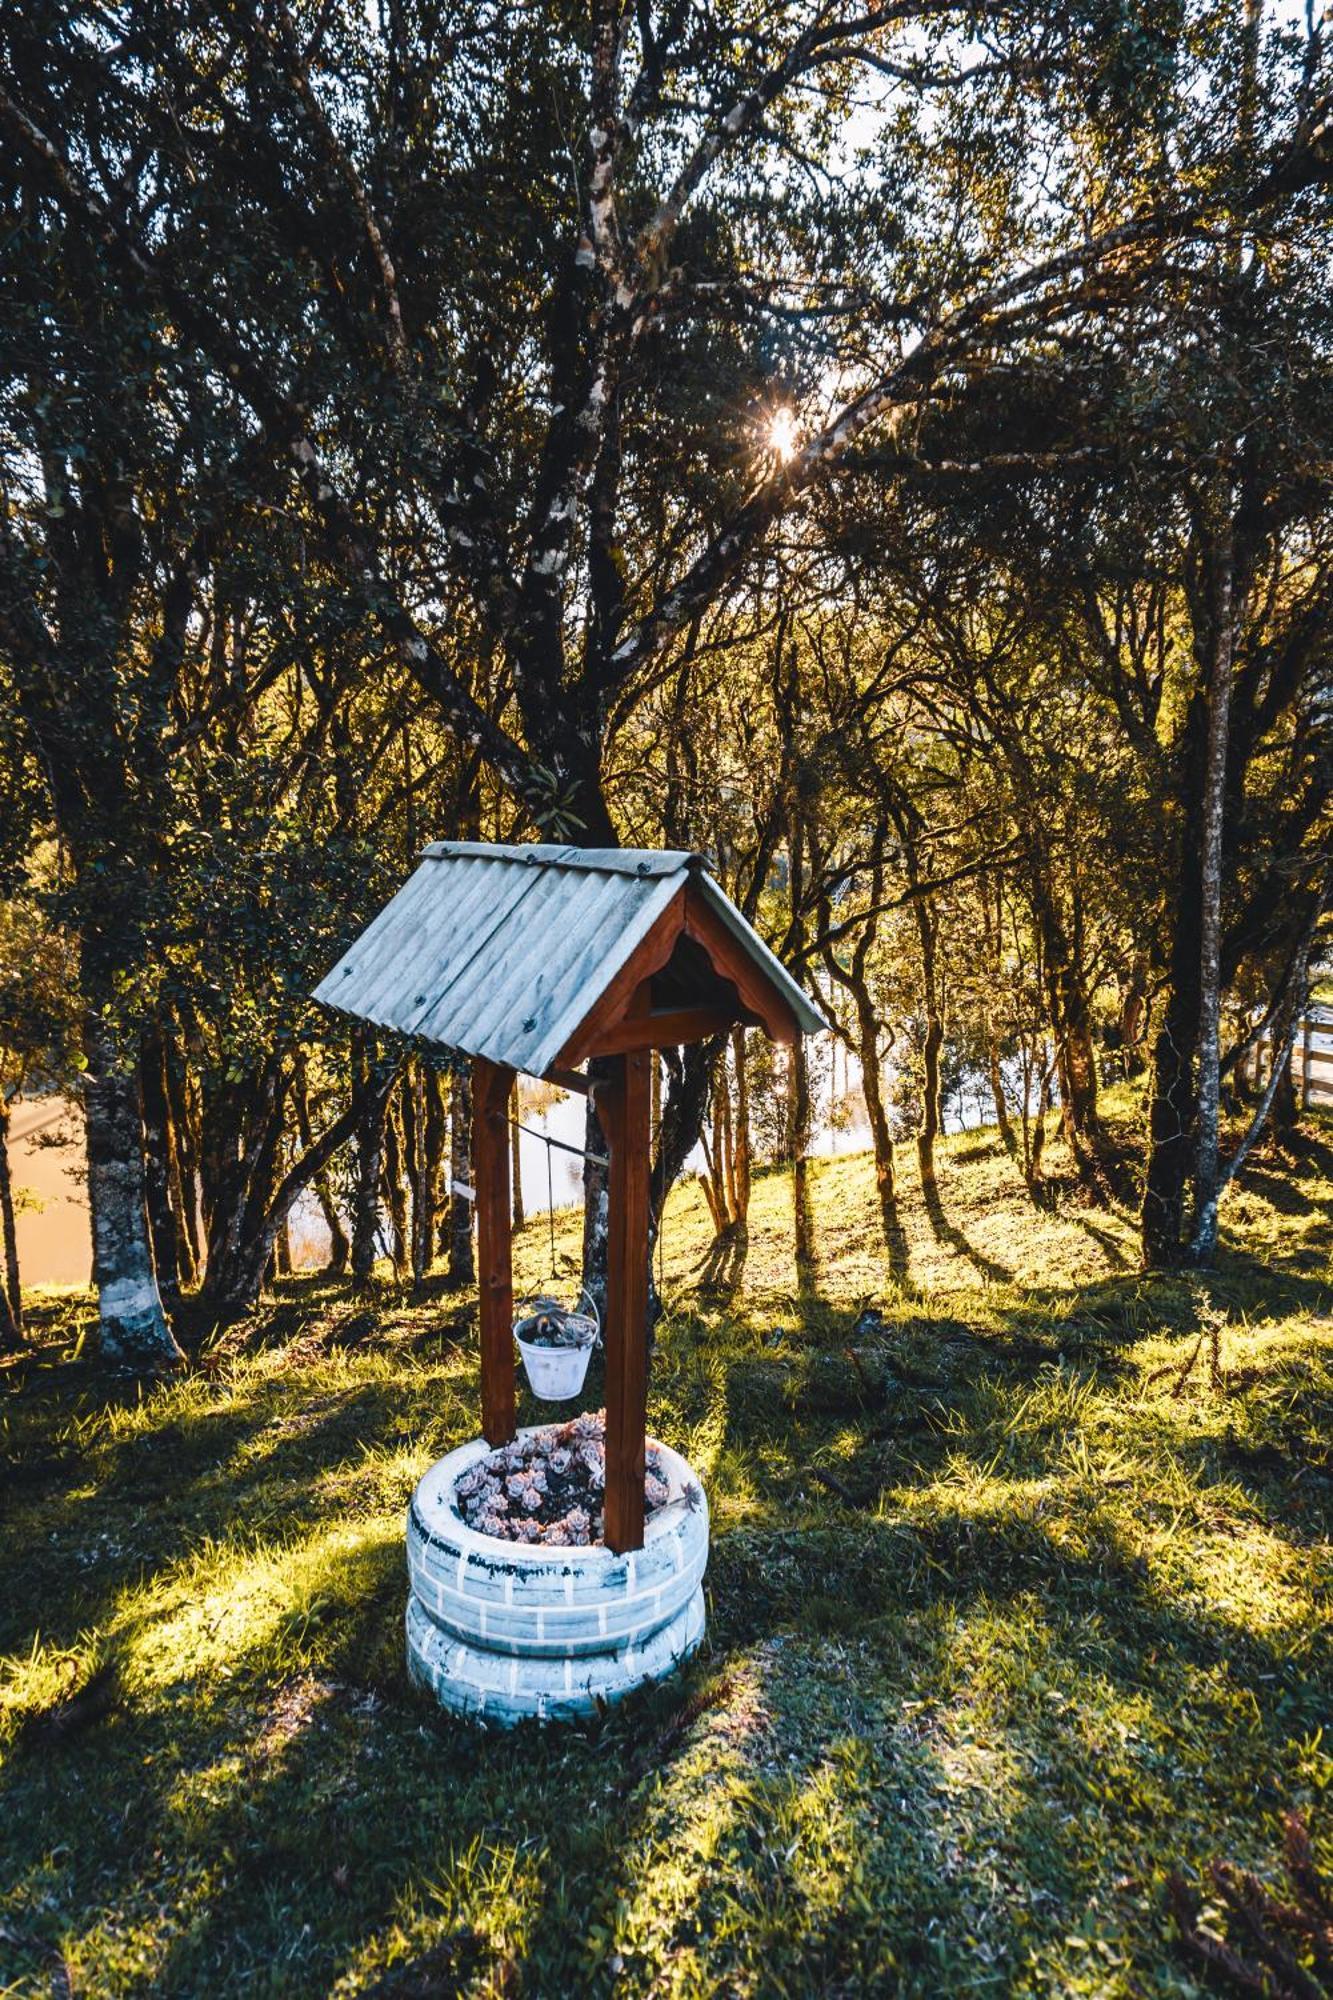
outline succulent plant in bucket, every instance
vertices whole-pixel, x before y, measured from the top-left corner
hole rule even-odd
[[[566,1308],[547,1294],[521,1301],[528,1310],[515,1320],[513,1332],[533,1394],[543,1401],[567,1401],[580,1394],[593,1348],[600,1334],[600,1321],[594,1301],[585,1289],[579,1302],[587,1301],[588,1311]]]

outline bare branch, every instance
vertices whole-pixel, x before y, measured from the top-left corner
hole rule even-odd
[[[403,371],[407,352],[395,268],[363,183],[349,154],[339,141],[313,87],[307,60],[300,48],[287,0],[272,0],[290,80],[307,113],[331,164],[346,184],[358,212],[380,277],[388,315],[390,352],[395,373]]]

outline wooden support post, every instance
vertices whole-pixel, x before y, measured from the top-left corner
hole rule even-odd
[[[614,1059],[614,1077],[598,1093],[598,1109],[610,1150],[606,1328],[606,1441],[605,1542],[613,1551],[624,1552],[644,1546],[644,1512],[649,1234],[651,1073],[650,1053],[641,1050]]]
[[[481,1359],[482,1428],[485,1439],[493,1447],[507,1442],[515,1436],[515,1371],[513,1341],[512,1228],[508,1110],[515,1072],[478,1056],[473,1063],[473,1156],[478,1244],[478,1283]]]

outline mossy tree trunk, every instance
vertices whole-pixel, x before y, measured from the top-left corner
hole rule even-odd
[[[3,1271],[0,1275],[0,1353],[17,1351],[23,1344],[23,1317],[14,1203],[9,1153],[10,1103],[0,1090],[0,1236],[3,1240]]]
[[[350,1256],[351,1244],[334,1196],[329,1173],[326,1169],[313,1177],[311,1186],[329,1234],[330,1248],[327,1269],[331,1275],[341,1276],[347,1269]],[[298,1137],[303,1149],[309,1149],[313,1142],[306,1067],[303,1054],[299,1054],[294,1067],[292,1102]]]
[[[466,1069],[460,1068],[452,1079],[450,1114],[450,1192],[446,1210],[447,1266],[448,1283],[451,1288],[466,1288],[476,1283],[476,1265],[473,1230],[473,1203],[468,1192],[473,1186],[472,1132],[473,1114],[471,1078]]]
[[[172,1198],[172,1146],[170,1130],[170,1112],[165,1079],[165,1047],[160,1025],[154,1020],[140,1037],[140,1086],[143,1122],[146,1204],[159,1292],[164,1306],[171,1313],[178,1307],[181,1293],[180,1234],[177,1210]]]
[[[405,1139],[404,1098],[406,1087],[405,1081],[392,1096],[384,1122],[382,1163],[383,1201],[388,1214],[391,1232],[390,1252],[395,1278],[401,1282],[407,1275],[410,1261],[410,1242],[407,1189],[405,1183],[406,1148]]]
[[[388,1095],[375,1090],[376,1058],[373,1036],[359,1029],[353,1037],[353,1086],[355,1149],[353,1191],[351,1274],[353,1289],[364,1290],[370,1283],[376,1258],[380,1217],[380,1184]]]
[[[146,1210],[146,1182],[137,1054],[130,1055],[121,1045],[108,1019],[93,1005],[85,1015],[84,1052],[87,1063],[84,1093],[89,1203],[92,1217],[93,1273],[99,1301],[99,1345],[104,1358],[118,1366],[153,1369],[178,1365],[183,1357],[169,1327],[158,1290]],[[85,970],[85,992],[98,992],[100,983]]]

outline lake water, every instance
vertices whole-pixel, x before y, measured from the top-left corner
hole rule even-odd
[[[58,1097],[21,1100],[12,1111],[10,1157],[18,1202],[17,1231],[22,1279],[28,1285],[84,1285],[90,1281],[91,1262],[82,1121],[78,1107]],[[519,1161],[526,1214],[545,1213],[550,1198],[558,1209],[582,1200],[582,1159],[545,1143],[542,1134],[576,1147],[583,1145],[585,1108],[583,1098],[566,1093],[544,1108],[523,1108]],[[810,1047],[815,1116],[812,1150],[823,1157],[864,1150],[871,1143],[860,1097],[860,1066],[831,1036],[814,1036]],[[293,1256],[298,1266],[319,1266],[327,1256],[327,1233],[314,1198],[305,1197],[294,1208],[291,1226]],[[969,1129],[993,1116],[988,1092],[979,1077],[965,1084],[961,1102],[952,1098],[944,1111],[946,1131]],[[689,1172],[703,1166],[698,1148],[686,1166]]]

